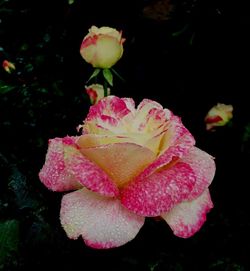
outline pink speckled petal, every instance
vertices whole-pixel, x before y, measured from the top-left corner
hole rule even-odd
[[[165,221],[166,221],[173,231],[175,235],[183,238],[187,238],[191,236],[197,232],[201,227],[206,220],[206,215],[210,210],[213,206],[208,189],[206,189],[203,194],[194,200],[190,201],[183,202],[177,205],[170,211],[166,213],[161,215]]]
[[[162,105],[155,101],[148,99],[143,99],[140,103],[137,108],[138,112],[140,111],[144,111],[144,110],[148,113],[152,108],[159,109],[163,110],[163,109]]]
[[[80,183],[74,178],[74,176],[69,173],[66,166],[64,157],[66,152],[70,149],[75,148],[75,143],[78,138],[76,137],[66,137],[64,138],[59,138],[51,139],[49,142],[48,152],[47,153],[45,163],[39,174],[39,177],[41,181],[45,186],[54,191],[64,191],[77,189],[81,187]]]
[[[119,200],[114,198],[108,198],[89,191],[85,188],[65,195],[62,200],[60,217],[61,219],[61,223],[69,238],[76,239],[81,235],[87,245],[95,248],[104,249],[121,246],[134,238],[137,234],[144,223],[144,218],[136,215],[130,212],[121,205]]]
[[[80,148],[81,153],[85,156],[90,160],[94,162],[109,175],[114,182],[118,187],[121,187],[133,179],[151,163],[153,162],[156,156],[152,151],[146,148],[136,144],[132,143],[116,143],[90,148]]]
[[[193,189],[189,195],[187,199],[187,200],[191,200],[196,198],[203,193],[203,192],[211,183],[214,177],[215,173],[215,163],[213,157],[212,157],[207,153],[203,151],[196,147],[192,147],[189,151],[189,153],[180,160],[185,163],[186,163],[191,167],[194,172],[196,177],[196,181]]]
[[[133,100],[126,98],[122,99],[115,96],[107,96],[91,107],[82,127],[83,129],[83,133],[87,134],[111,134],[115,133],[116,134],[123,133],[123,125],[124,119],[129,118],[133,111],[135,110],[133,106]]]
[[[135,113],[136,109],[135,108],[135,103],[133,99],[131,98],[122,98],[122,99],[125,103],[127,107],[130,111],[130,112]]]
[[[110,116],[114,118],[115,119],[119,120],[128,114],[130,111],[127,106],[126,102],[122,99],[115,96],[108,96],[101,100],[95,105],[91,106],[88,114],[86,120],[87,122],[99,118],[103,115]]]
[[[166,165],[172,161],[182,157],[187,154],[190,148],[195,144],[195,140],[188,130],[184,127],[179,117],[172,116],[169,122],[169,126],[163,137],[160,148],[160,154],[156,160],[147,168],[141,173],[140,178],[144,178],[151,174],[158,169]]]
[[[79,152],[76,152],[71,154],[71,156],[67,160],[67,166],[68,170],[81,184],[89,189],[102,195],[114,197],[119,195],[119,190],[109,176],[100,168],[94,163],[87,158]]]
[[[45,164],[39,174],[40,179],[46,186],[54,191],[64,191],[78,189],[83,185],[91,190],[107,196],[116,196],[119,194],[119,190],[107,174],[95,164],[82,155],[76,143],[80,137],[66,137],[64,138],[58,138],[51,140],[46,158]]]
[[[176,204],[186,199],[193,188],[196,180],[195,174],[191,167],[187,164],[181,162],[177,162],[177,163],[170,165],[164,169],[153,174],[145,178],[139,178],[124,188],[121,192],[121,203],[128,209],[139,215],[148,216],[157,216],[164,212],[168,211]]]
[[[170,118],[172,114],[168,109],[163,109],[163,107],[158,103],[154,101],[148,99],[144,99],[138,106],[134,121],[134,126],[136,123],[137,127],[137,130],[140,132],[151,133],[153,136],[163,131],[167,122]]]

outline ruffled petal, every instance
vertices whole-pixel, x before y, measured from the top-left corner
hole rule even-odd
[[[108,96],[101,100],[95,105],[91,106],[87,117],[84,122],[83,129],[84,133],[103,134],[108,134],[113,132],[120,131],[120,126],[123,127],[122,119],[131,113],[132,102],[127,99],[124,100],[115,96]]]
[[[121,187],[132,180],[151,163],[153,162],[156,156],[152,151],[144,147],[131,143],[118,143],[114,144],[103,145],[98,147],[88,148],[81,148],[80,150],[82,154],[95,163],[108,174],[118,187]]]
[[[158,103],[154,101],[148,99],[144,99],[138,106],[132,123],[131,124],[133,130],[142,133],[149,134],[151,138],[163,132],[168,121],[172,115],[171,111],[167,109],[163,109],[163,107]]]
[[[165,221],[166,221],[173,231],[175,235],[183,238],[187,238],[191,236],[197,232],[201,227],[206,220],[206,215],[210,210],[213,206],[208,189],[206,189],[203,194],[194,200],[190,201],[186,201],[181,203],[177,205],[170,211],[166,213],[161,215]]]
[[[146,177],[140,175],[121,192],[121,200],[123,205],[130,210],[140,215],[149,216],[156,216],[160,214],[160,212],[168,212],[174,205],[183,201],[192,200],[196,198],[203,193],[204,190],[208,188],[213,179],[215,172],[215,164],[213,158],[205,152],[195,147],[191,147],[187,155],[185,155],[182,159],[174,160],[169,164],[161,168],[161,169]]]
[[[139,215],[148,216],[157,216],[164,212],[168,211],[176,204],[186,199],[193,188],[195,183],[196,177],[194,172],[191,167],[187,164],[180,162],[178,162],[173,165],[171,165],[163,170],[155,173],[145,178],[139,178],[124,188],[121,192],[121,203],[128,209]]]
[[[79,189],[83,186],[85,186],[91,190],[107,196],[116,196],[119,194],[119,190],[107,174],[95,164],[82,155],[76,142],[79,138],[77,137],[67,137],[63,138],[57,138],[50,140],[48,152],[46,157],[46,161],[42,169],[39,174],[41,181],[50,189],[54,191],[63,191]]]
[[[186,155],[190,149],[195,143],[194,139],[190,132],[185,128],[181,121],[179,117],[172,116],[169,122],[168,126],[160,144],[159,151],[160,152],[158,158],[147,168],[141,173],[140,178],[144,178],[152,173],[158,169],[166,165],[174,160],[176,160]]]
[[[196,178],[195,184],[193,189],[189,195],[187,199],[187,200],[191,200],[196,198],[203,193],[203,192],[211,183],[214,177],[215,173],[215,164],[214,160],[212,156],[196,147],[192,147],[189,151],[189,153],[180,160],[185,163],[186,163],[191,167],[195,174]]]
[[[77,180],[73,175],[69,173],[65,164],[65,153],[69,150],[75,147],[75,143],[78,137],[66,137],[64,138],[57,138],[49,140],[49,145],[46,157],[45,163],[39,174],[39,177],[41,181],[45,186],[54,191],[64,191],[73,190],[77,189],[81,187],[80,183]]]
[[[121,246],[134,238],[137,234],[144,223],[144,217],[138,216],[130,212],[123,207],[118,199],[103,197],[84,188],[80,190],[67,194],[63,197],[62,201],[60,219],[61,217],[61,223],[69,238],[76,239],[81,235],[87,245],[96,248],[108,248]]]

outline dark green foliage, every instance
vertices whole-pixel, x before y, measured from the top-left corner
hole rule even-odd
[[[19,243],[19,222],[16,220],[5,220],[4,222],[0,222],[0,269],[4,268],[4,264],[11,262],[11,258],[18,253],[17,252]]]

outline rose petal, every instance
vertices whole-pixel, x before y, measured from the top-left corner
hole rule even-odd
[[[121,203],[128,209],[139,215],[148,216],[157,216],[164,212],[169,211],[175,204],[180,202],[187,198],[189,194],[192,190],[194,186],[196,178],[194,172],[189,165],[181,162],[178,162],[173,165],[161,171],[155,173],[145,178],[139,178],[130,184],[121,191]]]
[[[180,158],[187,154],[190,148],[195,144],[195,140],[188,130],[184,127],[179,117],[173,116],[169,122],[169,126],[163,137],[160,148],[161,152],[158,158],[147,168],[141,173],[140,178],[144,178],[152,173],[158,169],[168,164],[174,159]]]
[[[121,134],[126,133],[126,127],[124,127],[124,118],[126,118],[130,115],[132,115],[131,111],[133,107],[132,99],[123,99],[113,96],[108,96],[101,100],[95,105],[91,106],[89,112],[85,121],[84,122],[83,129],[84,133],[97,134]]]
[[[78,189],[83,185],[91,190],[107,196],[117,196],[120,192],[108,175],[101,169],[81,154],[78,147],[75,142],[80,138],[76,137],[66,137],[64,138],[57,138],[49,141],[50,142],[45,164],[39,174],[40,179],[46,186],[54,191],[64,191]]]
[[[154,160],[156,156],[153,152],[148,149],[138,145],[131,143],[117,143],[115,144],[110,144],[97,147],[93,148],[81,148],[80,151],[84,155],[90,160],[94,162],[108,174],[116,184],[119,188],[133,179],[150,164]]]
[[[113,197],[119,195],[119,190],[109,176],[99,167],[88,159],[78,150],[72,149],[70,153],[68,153],[66,160],[67,169],[80,183],[92,191],[100,193],[102,195],[109,196]]]
[[[77,145],[81,148],[88,148],[97,147],[103,145],[118,143],[127,143],[131,141],[133,141],[133,139],[129,138],[129,137],[113,135],[103,135],[87,134],[83,134],[85,135],[80,136],[77,142]]]
[[[88,114],[86,119],[87,123],[89,121],[95,120],[103,115],[111,116],[118,120],[119,120],[128,114],[130,111],[127,107],[126,102],[122,99],[115,96],[109,96],[104,99],[103,99],[97,104],[93,106],[91,106]]]
[[[194,172],[196,177],[196,181],[193,189],[189,195],[187,199],[187,200],[191,200],[196,198],[201,194],[202,194],[205,189],[210,185],[214,177],[215,173],[215,163],[212,157],[207,153],[203,151],[196,147],[192,147],[189,151],[189,153],[181,159],[182,162],[187,163],[191,167]]]
[[[168,109],[163,109],[163,107],[158,103],[154,101],[148,99],[144,99],[138,106],[134,119],[132,124],[135,131],[146,133],[150,133],[151,137],[156,136],[156,135],[161,133],[165,128],[165,126],[170,118],[172,114]]]
[[[82,189],[65,195],[62,200],[61,211],[60,218],[61,216],[61,223],[69,238],[76,239],[81,235],[87,245],[96,248],[108,248],[121,246],[134,238],[137,234],[144,223],[144,218],[134,214],[125,209],[120,203],[118,199],[104,197],[87,190],[88,189]]]
[[[85,134],[79,137],[77,144],[78,145],[82,148],[98,147],[98,146],[117,143],[133,143],[147,148],[154,152],[156,155],[158,152],[158,148],[163,134],[158,135],[152,138],[148,138],[147,135],[143,134],[135,134],[131,133],[129,134],[120,136],[116,135],[101,135],[89,134]]]
[[[165,221],[166,221],[173,231],[175,235],[183,238],[187,238],[191,236],[198,231],[206,220],[206,213],[210,211],[213,206],[208,189],[206,189],[201,196],[195,199],[195,200],[183,202],[177,205],[170,211],[166,213],[161,215]]]
[[[49,140],[49,144],[48,151],[46,157],[45,163],[39,174],[39,177],[41,181],[45,186],[54,191],[62,191],[73,190],[81,187],[80,183],[75,179],[73,175],[69,173],[66,166],[64,157],[66,152],[70,149],[75,148],[75,141],[79,138],[75,137],[66,137],[64,138],[57,138]]]
[[[181,159],[176,160],[152,174],[146,177],[139,175],[134,182],[128,185],[121,193],[121,200],[123,205],[130,210],[140,215],[149,216],[155,216],[160,214],[160,211],[166,212],[172,208],[176,204],[184,200],[191,200],[197,198],[209,186],[213,179],[215,171],[215,164],[211,156],[205,152],[195,147],[191,147],[188,154]]]

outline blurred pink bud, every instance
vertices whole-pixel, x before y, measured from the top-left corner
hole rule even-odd
[[[232,111],[233,113],[233,106],[231,105],[227,105],[219,103],[218,104],[210,109],[205,118],[206,128],[206,130],[211,130],[215,127],[220,126],[224,126],[231,120],[233,116]]]
[[[102,85],[98,84],[91,84],[93,85],[85,86],[86,91],[89,96],[91,103],[91,104],[95,104],[101,99],[104,97],[104,87]],[[107,95],[110,95],[110,90],[108,87],[107,91]]]
[[[4,60],[2,64],[2,66],[6,72],[10,73],[14,70],[16,69],[15,65],[11,62],[7,60]]]

